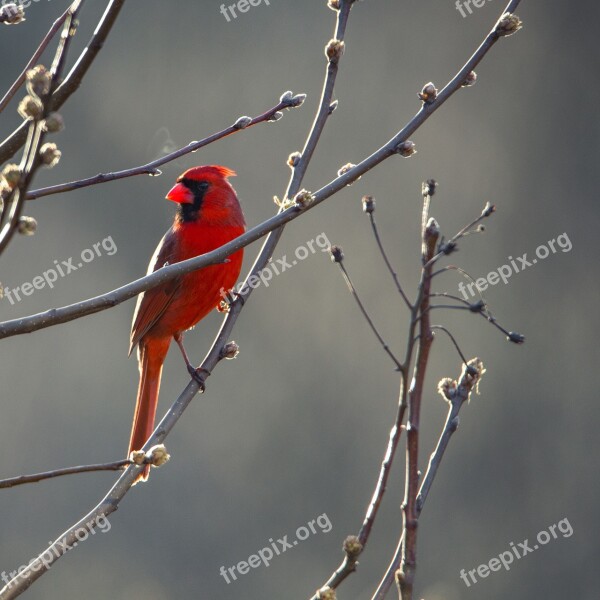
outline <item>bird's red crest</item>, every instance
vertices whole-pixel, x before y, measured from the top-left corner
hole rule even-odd
[[[191,168],[184,172],[180,177],[180,179],[187,178],[196,180],[216,178],[225,179],[229,177],[236,176],[236,172],[227,167],[219,165],[207,165],[205,166],[200,166]]]

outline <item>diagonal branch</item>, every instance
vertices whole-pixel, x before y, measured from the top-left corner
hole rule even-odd
[[[47,47],[61,27],[67,18],[73,7],[69,7],[61,16],[57,18],[23,70],[0,101],[0,112],[2,112],[25,81],[27,72],[30,69],[35,65],[44,52]]]
[[[96,525],[98,517],[108,515],[117,509],[119,503],[129,490],[143,466],[132,465],[124,472],[105,497],[91,512],[71,527],[58,539],[35,561],[22,571],[0,591],[0,600],[10,600],[17,597],[27,589],[51,567],[53,563],[65,553],[65,548],[72,545],[80,531],[88,531]],[[177,422],[190,402],[203,387],[198,381],[193,378],[160,422],[142,450],[147,450],[164,439]],[[211,373],[217,363],[225,357],[223,350],[229,335],[244,305],[244,297],[239,296],[237,301],[233,302],[217,336],[201,367],[202,372]],[[337,69],[337,61],[333,69],[330,60],[319,112],[306,146],[315,148],[327,117]],[[338,13],[335,38],[342,41],[348,16],[353,0],[341,0],[342,5]],[[261,272],[272,253],[279,238],[280,233],[270,242],[268,238],[251,272]],[[295,186],[299,186],[309,161],[308,159],[298,165],[300,175],[296,176],[296,169],[288,187],[288,198]],[[303,210],[295,205],[286,210],[282,210],[272,221],[280,217],[282,225]],[[231,243],[218,250],[223,253],[222,260],[232,253],[223,249]],[[245,285],[247,291],[245,297],[250,295],[253,288]],[[51,561],[41,559],[46,556],[49,551],[52,557]],[[320,118],[325,106],[327,111],[324,119]],[[338,190],[332,189],[321,201]],[[261,227],[254,227],[255,231]]]
[[[461,87],[467,76],[482,59],[499,37],[495,29],[451,82],[442,91],[435,102],[424,105],[411,121],[386,144],[358,165],[326,185],[311,197],[312,202],[306,206],[297,204],[281,212],[270,220],[274,229],[297,217],[306,208],[312,208],[349,184],[384,160],[397,153],[398,147],[403,142],[456,91]],[[75,542],[80,531],[89,531],[94,525],[91,519],[110,514],[117,509],[120,502],[129,490],[143,466],[132,465],[126,469],[101,502],[87,515],[67,530],[61,538],[53,543],[47,551],[52,555],[52,562],[42,561],[40,556],[0,591],[0,600],[9,600],[17,597],[48,570],[65,552],[63,541],[69,544]],[[182,415],[185,409],[202,387],[196,380],[192,380],[168,411],[144,446],[146,450],[163,441]],[[223,349],[245,304],[239,300],[233,302],[212,346],[200,367],[210,373],[224,356]],[[319,117],[326,102],[328,116],[333,87],[337,66],[330,71],[330,63],[324,89],[320,109],[306,146],[315,134],[314,148],[322,130]],[[280,229],[267,238],[260,255],[251,271],[251,275],[262,270],[272,253],[281,233]],[[341,0],[336,29],[336,39],[341,40],[344,34],[351,1]],[[288,189],[287,198],[296,194],[308,165],[301,160],[297,166],[302,170],[297,173],[295,168]],[[235,251],[235,245],[240,243],[241,237],[216,251],[224,253],[220,260]],[[251,294],[252,286],[246,286],[248,292],[239,298],[245,299]],[[517,6],[520,0],[512,0],[509,4],[509,9]],[[37,328],[47,326],[42,321]],[[252,230],[256,236],[259,226]],[[113,302],[124,300],[114,297]],[[274,225],[276,218],[282,221]],[[197,257],[198,261],[207,258]],[[156,286],[161,282],[153,282]]]
[[[253,118],[247,117],[241,117],[232,125],[201,140],[191,142],[185,146],[166,155],[148,163],[137,167],[108,173],[101,173],[93,177],[33,190],[27,193],[26,199],[30,200],[53,194],[71,191],[91,186],[143,174],[152,175],[160,175],[159,167],[185,155],[196,151],[210,144],[242,130],[264,122],[273,121],[280,110],[298,107],[302,104],[305,98],[303,94],[293,96],[289,91],[281,97],[278,104],[261,114]]]
[[[50,104],[50,110],[57,111],[64,103],[78,88],[105,41],[113,26],[120,11],[126,0],[110,0],[108,5],[90,41],[65,79],[52,95],[52,100]],[[17,152],[25,142],[27,134],[27,124],[25,122],[0,144],[0,164],[5,162]]]
[[[408,309],[412,310],[413,307],[402,288],[397,274],[388,257],[382,242],[374,215],[375,209],[375,199],[369,196],[364,196],[363,201],[364,211],[368,214],[375,239],[381,255],[400,295],[403,299]]]
[[[355,300],[363,316],[380,344],[396,366],[396,370],[400,372],[404,371],[404,367],[399,361],[383,338],[366,309],[351,279],[343,261],[344,257],[342,249],[338,246],[334,246],[330,249],[332,261],[338,264],[345,282],[351,294]]]
[[[58,309],[54,309],[28,317],[0,323],[0,339],[14,335],[31,332],[57,324],[63,323],[108,309],[180,275],[221,261],[231,254],[296,218],[305,210],[311,209],[350,184],[382,162],[397,153],[398,146],[404,142],[443,104],[461,87],[467,76],[484,57],[500,37],[494,28],[453,79],[449,82],[432,103],[423,105],[417,114],[392,138],[371,155],[317,191],[312,198],[312,202],[303,208],[291,207],[259,225],[213,252],[161,269],[150,275],[103,295]],[[248,277],[260,272],[268,261],[280,236],[274,232],[274,237],[268,238]],[[326,105],[331,98],[333,89],[329,67],[321,105]],[[345,31],[346,20],[338,19],[337,38]],[[521,0],[511,0],[506,10],[511,12]],[[289,192],[302,182],[300,178],[293,188],[292,183],[298,178],[294,175],[288,187]],[[302,160],[296,168],[305,170]],[[310,135],[320,137],[320,130]],[[247,286],[250,295],[252,287]]]

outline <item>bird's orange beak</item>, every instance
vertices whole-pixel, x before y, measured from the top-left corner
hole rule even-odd
[[[190,203],[191,205],[194,201],[193,193],[181,182],[175,185],[168,193],[166,196],[166,199],[182,204]]]

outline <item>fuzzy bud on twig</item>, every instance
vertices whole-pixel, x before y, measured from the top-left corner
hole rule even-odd
[[[363,211],[368,214],[372,214],[375,210],[375,198],[371,196],[365,195],[362,199]]]
[[[481,313],[485,307],[485,305],[484,301],[480,299],[476,302],[469,305],[469,310],[474,313]]]
[[[12,190],[20,182],[21,172],[18,165],[13,163],[11,163],[4,166],[1,174],[3,179],[8,187]]]
[[[252,118],[248,116],[242,116],[237,119],[233,125],[234,128],[240,130],[240,129],[244,129],[249,126],[252,122]]]
[[[334,100],[329,106],[328,115],[330,115],[337,109],[339,102],[338,100]]]
[[[416,145],[413,141],[408,140],[401,143],[397,146],[396,151],[399,154],[403,157],[410,157],[417,153]]]
[[[288,90],[281,95],[280,99],[280,103],[288,104],[292,100],[294,95],[293,92]]]
[[[18,5],[15,3],[10,3],[0,7],[0,23],[3,23],[7,25],[13,25],[21,23],[25,20],[25,15],[23,7],[24,6]]]
[[[304,102],[306,98],[306,94],[298,94],[294,95],[292,91],[286,91],[280,98],[280,103],[284,104],[288,108],[292,108],[301,106]]]
[[[437,97],[438,91],[434,84],[430,82],[423,87],[422,91],[418,94],[419,98],[423,101],[424,104],[431,104],[435,101]]]
[[[440,243],[439,252],[440,252],[447,256],[455,252],[458,245],[456,241],[450,240],[448,242]]]
[[[43,110],[43,106],[40,100],[36,97],[32,95],[26,95],[21,101],[18,106],[18,112],[22,117],[24,119],[36,119],[41,115]]]
[[[224,346],[222,350],[221,355],[224,359],[231,360],[235,359],[238,355],[240,350],[238,345],[235,341],[231,341]]]
[[[437,390],[444,400],[448,402],[451,402],[455,395],[458,383],[456,381],[450,378],[443,378],[438,384]]]
[[[287,163],[291,168],[295,168],[300,162],[302,156],[301,153],[296,151],[296,152],[291,153],[288,158]]]
[[[354,535],[349,535],[344,541],[343,545],[343,549],[346,554],[349,558],[354,559],[361,553],[363,549],[363,545],[360,541],[358,537]]]
[[[50,92],[51,75],[44,65],[39,64],[26,72],[26,83],[27,89],[30,94],[41,98]]]
[[[309,190],[302,189],[294,198],[294,206],[299,209],[303,210],[308,206],[314,201],[314,196]]]
[[[495,205],[490,204],[492,203],[487,202],[482,211],[481,216],[484,217],[488,217],[496,211],[496,209]]]
[[[330,247],[329,252],[330,250],[330,255],[332,262],[339,263],[343,262],[344,256],[343,251],[341,247],[336,245]]]
[[[424,235],[424,241],[428,247],[436,243],[440,235],[440,229],[438,223],[432,216],[428,221],[425,228]]]
[[[9,197],[12,193],[12,189],[3,178],[0,178],[0,213],[4,208],[4,203]]]
[[[512,342],[518,344],[523,344],[525,340],[525,336],[516,332],[509,332],[507,339]]]
[[[329,0],[327,4],[328,8],[335,11],[339,11],[340,7],[340,0]]]
[[[34,235],[37,229],[37,222],[34,218],[26,216],[20,216],[17,229],[19,234],[27,236],[31,236]]]
[[[275,122],[279,120],[283,117],[283,113],[279,111],[277,111],[266,121],[271,122]]]
[[[147,451],[146,456],[146,462],[154,467],[159,467],[161,466],[170,460],[170,456],[167,451],[165,446],[163,444],[159,444],[154,446]]]
[[[337,39],[331,39],[328,43],[325,48],[325,54],[331,63],[335,64],[339,62],[344,53],[345,49],[345,42]]]
[[[40,157],[44,166],[51,168],[55,166],[59,161],[62,155],[61,151],[58,148],[55,143],[45,143],[40,150]]]
[[[521,29],[523,25],[522,21],[517,15],[507,12],[500,18],[497,24],[495,29],[496,33],[500,36],[509,36],[515,33]]]
[[[137,451],[132,451],[129,456],[129,458],[133,464],[138,465],[142,465],[145,463],[146,455],[143,451],[139,450],[135,450]]]
[[[298,107],[302,105],[306,99],[307,95],[303,93],[294,96],[291,100],[289,104],[290,107]]]
[[[423,182],[422,187],[422,194],[425,198],[427,196],[432,197],[435,193],[438,183],[433,179],[428,179],[427,181]]]
[[[468,87],[472,86],[476,83],[477,79],[477,75],[475,71],[471,71],[467,76],[462,84],[462,87]]]
[[[51,112],[48,116],[44,121],[44,128],[47,132],[52,133],[56,133],[62,131],[64,128],[64,119],[60,114],[56,112]]]
[[[336,600],[337,598],[335,589],[334,589],[327,586],[320,589],[317,593],[316,597],[320,600]]]
[[[473,389],[479,394],[478,386],[482,376],[486,371],[481,360],[478,358],[473,358],[465,365],[463,367],[459,383],[461,388],[466,388],[467,398],[470,398],[470,394]]]
[[[355,167],[356,165],[352,163],[347,163],[339,169],[337,173],[338,177],[340,177],[347,173]],[[351,185],[355,182],[353,181],[349,183],[346,185]],[[362,177],[359,177],[355,180],[358,180]]]

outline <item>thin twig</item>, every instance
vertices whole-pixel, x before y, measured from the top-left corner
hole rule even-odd
[[[57,18],[47,33],[23,70],[0,101],[0,112],[2,112],[25,81],[27,72],[35,65],[44,52],[47,47],[61,27],[68,15],[71,8],[70,6],[61,16]]]
[[[443,326],[439,325],[433,325],[430,330],[439,330],[445,332],[448,336],[453,344],[459,355],[463,363],[466,364],[467,362],[465,357],[459,345],[454,336],[448,329]]]
[[[129,490],[143,467],[133,465],[127,468],[102,501],[87,515],[71,527],[50,546],[51,560],[42,561],[40,557],[23,570],[0,591],[0,600],[11,600],[17,597],[27,589],[49,569],[65,552],[65,544],[72,545],[80,531],[87,530],[94,527],[99,516],[107,516],[117,509],[120,502]],[[182,415],[186,408],[203,386],[193,378],[183,392],[167,412],[142,449],[146,450],[163,441]],[[210,373],[223,357],[222,350],[245,303],[253,288],[245,285],[247,292],[232,303],[213,344],[201,366],[202,372]],[[330,60],[318,115],[320,115],[324,107],[330,106],[337,69],[337,61],[333,69]],[[279,234],[266,241],[259,257],[249,275],[253,274],[255,269],[261,271],[267,263],[279,238]],[[347,0],[341,0],[342,6],[338,12],[335,37],[339,40],[343,39],[351,3]],[[306,145],[312,145],[313,136],[315,147],[326,120],[322,120],[317,116]],[[293,207],[279,213],[275,218],[282,218],[280,226],[295,217],[300,210]],[[321,201],[333,194],[347,184],[342,178],[343,183],[337,190],[335,185],[322,197]],[[221,260],[231,254],[234,250],[224,251]],[[308,165],[308,159],[301,168],[304,174]],[[294,189],[291,179],[288,191]],[[302,177],[300,177],[295,185],[300,185]],[[43,555],[47,557],[48,548]]]
[[[391,263],[383,246],[373,212],[369,212],[369,216],[374,236],[384,261],[390,273],[398,291],[410,311],[413,308],[400,283],[396,272]]]
[[[476,225],[490,216],[495,212],[495,207],[487,204],[482,213],[470,223],[464,227],[447,242],[443,246],[453,251],[456,242],[469,233],[474,233],[470,230]],[[448,254],[449,252],[442,249],[432,257],[431,262],[432,264],[438,260],[441,257]]]
[[[389,439],[380,468],[379,475],[373,494],[368,506],[358,537],[360,548],[359,552],[351,554],[347,552],[343,561],[326,582],[325,587],[335,589],[355,570],[358,558],[366,546],[385,493],[394,458],[397,450],[403,429],[403,423],[408,404],[407,399],[408,387],[407,383],[408,369],[412,362],[414,353],[415,343],[419,336],[415,336],[415,330],[419,321],[419,311],[423,295],[425,291],[422,279],[419,289],[419,295],[416,303],[411,308],[407,348],[401,372],[400,390],[397,410],[395,420],[389,435]],[[310,600],[318,600],[316,594]],[[428,211],[424,212],[424,221]]]
[[[430,316],[428,312],[430,300],[432,266],[428,263],[434,254],[439,235],[439,230],[435,221],[429,219],[430,194],[424,194],[422,221],[422,260],[423,266],[419,291],[420,300],[418,306],[419,328],[419,343],[413,377],[408,397],[408,408],[405,492],[402,508],[404,539],[401,556],[401,567],[397,573],[397,578],[402,600],[412,600],[416,566],[416,550],[418,519],[416,508],[416,500],[419,484],[419,470],[418,466],[419,448],[420,413],[426,372],[430,352],[434,337],[430,325]]]
[[[123,5],[126,0],[110,0],[106,9],[88,44],[79,57],[76,63],[62,83],[53,94],[50,106],[51,111],[57,111],[64,103],[78,88],[87,72],[103,45]],[[0,164],[4,163],[14,155],[23,145],[26,139],[27,124],[23,123],[13,133],[0,144]]]
[[[257,124],[270,121],[276,113],[284,109],[293,108],[301,105],[303,101],[303,95],[282,100],[273,107],[240,126],[235,123],[222,130],[211,135],[201,140],[191,142],[185,146],[166,155],[148,163],[137,167],[108,173],[101,173],[88,178],[41,188],[28,192],[26,199],[33,200],[44,196],[76,190],[95,185],[139,175],[157,175],[161,173],[158,168],[189,153],[195,152],[201,148]]]
[[[261,252],[246,279],[255,275],[264,268],[271,256],[281,233],[280,227],[299,216],[302,211],[292,207],[271,218],[215,251],[159,270],[154,273],[111,292],[81,302],[28,317],[0,323],[0,339],[14,335],[30,332],[83,317],[110,308],[139,294],[183,274],[218,262],[268,233],[273,232],[264,243]],[[499,38],[496,33],[492,31],[458,73],[444,88],[433,103],[423,105],[417,114],[389,141],[368,157],[346,172],[318,190],[314,195],[313,200],[304,210],[312,209],[396,153],[399,144],[405,141],[443,104],[461,87],[467,76],[484,57]],[[337,72],[337,64],[334,70],[330,65],[320,106],[329,106],[333,91],[333,74]],[[339,14],[336,38],[343,36],[347,19],[343,17],[345,2]],[[323,119],[316,119],[310,137],[320,137],[321,129],[315,131],[316,124],[322,128]],[[290,191],[298,186],[298,177],[293,176],[288,187],[287,197],[293,196]],[[511,0],[506,11],[511,11],[519,4],[520,0]],[[296,169],[306,169],[306,164],[301,160]],[[252,292],[252,286],[248,286],[247,296]],[[329,111],[325,110],[325,120]]]
[[[417,517],[421,513],[451,437],[458,427],[460,410],[464,402],[468,400],[471,393],[476,387],[479,380],[484,371],[481,362],[477,359],[473,359],[464,367],[456,389],[450,392],[450,397],[446,396],[449,406],[447,417],[434,451],[430,457],[428,467],[418,492],[416,503]],[[402,548],[404,537],[404,530],[401,535],[393,558],[384,576],[371,600],[384,600],[394,581],[394,576],[401,562]],[[469,371],[469,366],[474,367],[477,371],[476,375]]]
[[[349,290],[356,302],[362,314],[384,350],[395,364],[398,371],[403,371],[404,367],[395,356],[379,332],[363,304],[353,283],[350,277],[342,259],[342,260],[336,261],[341,271],[347,286]]]
[[[9,488],[30,483],[34,483],[62,476],[91,472],[104,471],[113,471],[120,470],[133,463],[128,459],[124,459],[116,462],[70,467],[28,475],[24,475],[0,480],[0,489]]]
[[[30,119],[23,122],[28,126],[27,140],[19,169],[21,173],[19,181],[10,195],[0,215],[0,255],[11,240],[17,230],[25,201],[27,191],[42,162],[38,153],[47,133],[43,125],[50,112],[50,100],[59,82],[64,66],[70,42],[74,34],[74,23],[82,4],[83,0],[75,0],[67,11],[67,16],[63,24],[63,29],[50,73],[50,84],[48,93],[43,95],[40,99],[43,108],[40,115],[35,119]]]
[[[408,388],[406,378],[406,371],[402,371],[401,376],[399,399],[395,422],[390,432],[388,444],[381,464],[378,479],[357,538],[360,545],[358,552],[351,554],[347,552],[343,561],[322,587],[336,589],[349,575],[355,571],[359,556],[364,550],[368,541],[385,493],[395,453],[398,446],[403,428],[402,426],[407,406],[406,396]],[[319,600],[319,596],[315,595],[310,600]]]
[[[461,87],[466,77],[483,58],[499,37],[489,36],[451,82],[442,91],[435,102],[425,105],[405,127],[385,145],[358,165],[319,190],[315,195],[311,206],[321,202],[349,184],[387,158],[395,154],[398,145],[404,141],[456,91]],[[91,528],[90,517],[106,516],[116,510],[143,467],[139,466],[129,466],[105,497],[89,514],[67,530],[49,549],[53,556],[52,563],[42,562],[39,558],[27,567],[0,592],[0,600],[10,600],[16,598],[48,570],[53,563],[64,554],[63,539],[68,544],[74,542],[78,533]],[[184,391],[167,412],[143,448],[148,449],[164,440],[200,389],[200,384],[192,379]],[[243,302],[236,301],[232,305],[210,350],[201,365],[210,373],[222,357],[221,352],[244,306]],[[251,272],[261,271],[270,257],[279,235],[274,235],[271,241],[267,240]],[[342,0],[336,27],[336,39],[342,39],[345,30],[350,4]],[[330,102],[334,84],[329,82],[329,68],[321,103],[329,97]],[[279,213],[284,216],[290,212],[297,216],[298,208]],[[512,0],[507,10],[516,7],[520,0]],[[252,289],[249,285],[246,297],[250,294]],[[314,126],[309,138],[316,132]],[[338,70],[336,65],[333,80]],[[294,189],[290,183],[288,190]],[[224,256],[232,253],[233,249]]]

